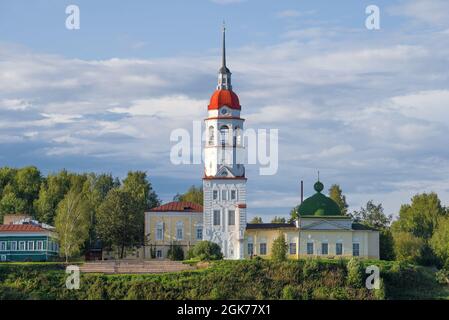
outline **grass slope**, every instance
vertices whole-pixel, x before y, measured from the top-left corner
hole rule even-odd
[[[174,299],[385,299],[448,299],[449,289],[436,283],[433,269],[402,264],[394,262],[372,261],[362,261],[365,266],[374,264],[380,267],[383,284],[380,290],[368,290],[361,286],[355,286],[348,284],[346,260],[303,260],[278,263],[267,260],[256,259],[240,261],[221,261],[213,263],[207,269],[174,273],[139,275],[115,275],[83,274],[81,278],[81,288],[77,290],[69,290],[65,288],[66,275],[62,264],[52,263],[40,263],[0,264],[0,299]]]

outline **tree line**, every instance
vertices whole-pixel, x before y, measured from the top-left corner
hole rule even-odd
[[[55,226],[59,237],[61,254],[68,258],[81,254],[91,246],[100,241],[103,248],[119,248],[120,257],[124,256],[125,248],[144,243],[144,211],[159,205],[160,201],[150,182],[146,173],[141,171],[130,171],[123,180],[108,174],[82,173],[84,174],[72,173],[65,170],[45,176],[35,167],[31,166],[17,169],[6,167],[0,168],[0,221],[3,221],[4,214],[24,213],[41,222]]]

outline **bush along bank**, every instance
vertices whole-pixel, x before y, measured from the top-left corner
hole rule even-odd
[[[88,299],[101,300],[124,299],[278,299],[400,299],[419,299],[423,292],[428,295],[423,298],[429,298],[437,285],[436,281],[423,271],[420,267],[392,262],[371,261],[349,262],[345,260],[330,260],[310,259],[295,261],[274,262],[269,260],[255,259],[240,261],[213,261],[208,268],[199,270],[165,274],[125,275],[81,274],[80,290],[68,290],[65,284],[67,276],[64,265],[60,264],[0,264],[0,299]],[[379,265],[381,272],[381,286],[379,290],[368,290],[365,286],[365,267],[372,264]]]

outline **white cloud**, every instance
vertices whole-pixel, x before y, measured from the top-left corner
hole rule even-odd
[[[308,185],[313,185],[316,170],[320,169],[325,183],[341,183],[354,207],[374,197],[378,200],[387,199],[386,210],[393,212],[417,190],[426,191],[434,184],[440,190],[449,189],[449,184],[443,177],[448,174],[449,152],[443,148],[449,135],[447,106],[449,102],[447,47],[440,41],[384,40],[378,44],[350,32],[346,39],[337,41],[331,37],[318,38],[309,34],[314,41],[306,44],[297,36],[272,45],[247,47],[230,50],[229,64],[233,74],[233,85],[241,100],[246,127],[279,128],[280,140],[279,174],[268,179],[257,176],[254,168],[248,168],[249,183],[253,183],[248,193],[248,203],[260,209],[279,199],[272,207],[280,210],[297,204],[297,183],[303,177]],[[202,170],[200,166],[174,167],[169,162],[169,133],[176,128],[191,129],[192,121],[205,118],[209,96],[215,88],[215,75],[219,58],[209,54],[187,57],[173,57],[162,59],[123,59],[93,60],[69,59],[58,56],[25,52],[0,46],[0,144],[13,143],[17,147],[23,144],[28,157],[57,160],[63,168],[68,160],[89,162],[100,158],[99,172],[132,166],[143,169],[150,168],[153,175],[200,180]],[[9,151],[11,157],[21,155]],[[275,188],[279,194],[270,193]]]
[[[445,0],[406,0],[402,4],[394,6],[389,9],[390,13],[396,15],[400,15],[410,17],[420,22],[426,23],[428,25],[445,26],[449,25],[449,2]]]

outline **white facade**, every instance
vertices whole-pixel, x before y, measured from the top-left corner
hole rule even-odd
[[[208,109],[208,116],[205,122],[206,133],[207,137],[204,148],[204,160],[205,166],[203,183],[204,197],[204,211],[203,222],[204,228],[203,239],[215,242],[220,245],[225,259],[244,259],[244,248],[243,243],[246,224],[246,183],[244,161],[243,126],[244,120],[240,118],[240,106],[222,104],[219,100],[215,106]],[[228,102],[232,97],[231,73],[226,66],[225,51],[225,39],[223,30],[223,62],[218,74],[218,83],[217,90],[214,94],[220,95],[222,91],[229,98],[222,98]]]

